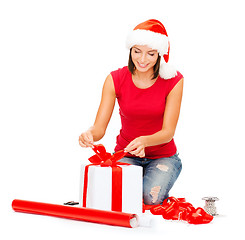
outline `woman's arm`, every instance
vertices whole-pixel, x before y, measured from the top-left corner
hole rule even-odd
[[[114,109],[116,97],[114,85],[113,80],[111,75],[112,74],[108,75],[105,81],[103,86],[102,93],[101,101],[99,107],[94,124],[85,132],[80,135],[79,140],[79,144],[83,147],[91,147],[94,141],[97,141],[101,139],[104,135]]]
[[[165,143],[171,141],[174,135],[178,120],[179,116],[182,98],[183,88],[183,79],[181,79],[172,90],[167,97],[166,102],[165,110],[164,114],[163,123],[162,129],[154,134],[146,136],[142,136],[135,139],[126,147],[125,151],[130,152],[130,153],[140,157],[144,157],[145,155],[144,149],[149,146],[153,146]]]

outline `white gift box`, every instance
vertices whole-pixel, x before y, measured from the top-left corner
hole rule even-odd
[[[88,181],[87,188],[86,207],[91,208],[110,211],[112,203],[112,167],[102,167],[99,165],[91,165],[88,169]],[[122,169],[122,212],[128,213],[141,214],[142,212],[143,191],[142,187],[143,183],[143,172],[142,167],[133,165],[119,165]],[[84,178],[85,166],[87,165],[82,165],[81,170],[80,198],[80,206],[83,207],[83,198]]]

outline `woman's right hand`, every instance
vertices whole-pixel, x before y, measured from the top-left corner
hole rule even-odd
[[[94,143],[93,138],[93,136],[90,130],[85,131],[87,132],[82,133],[79,137],[79,143],[81,147],[92,147]]]

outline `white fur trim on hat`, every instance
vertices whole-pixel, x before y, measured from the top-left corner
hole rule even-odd
[[[128,49],[130,49],[135,45],[146,45],[149,47],[158,51],[161,57],[162,56],[168,53],[168,37],[165,35],[158,33],[153,32],[148,30],[138,29],[136,30],[134,30],[129,33],[126,41],[126,45]]]

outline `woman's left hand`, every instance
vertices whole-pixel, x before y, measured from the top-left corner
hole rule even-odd
[[[146,138],[145,136],[141,136],[141,137],[136,138],[128,144],[126,148],[124,149],[125,151],[130,153],[131,154],[141,158],[145,157]]]

